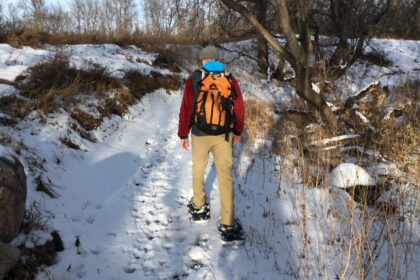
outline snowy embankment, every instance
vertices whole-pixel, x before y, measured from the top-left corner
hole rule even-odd
[[[114,116],[105,119],[101,126],[92,132],[97,143],[90,142],[77,135],[69,135],[69,114],[64,111],[52,114],[45,120],[35,114],[13,127],[1,127],[1,133],[8,136],[14,143],[21,143],[32,150],[34,154],[24,154],[23,158],[43,162],[43,176],[49,179],[58,197],[53,199],[36,190],[35,173],[30,160],[24,161],[28,175],[28,208],[35,200],[40,206],[42,213],[48,217],[50,227],[57,230],[63,239],[65,250],[59,253],[56,264],[41,269],[36,279],[288,279],[349,277],[356,279],[357,275],[345,275],[348,262],[347,239],[352,230],[360,228],[360,221],[351,220],[349,227],[340,228],[336,212],[347,207],[354,207],[357,215],[357,207],[345,191],[337,188],[306,188],[286,180],[279,181],[279,159],[266,149],[255,153],[247,151],[241,146],[235,147],[235,193],[236,215],[242,222],[247,239],[243,247],[232,249],[221,247],[216,229],[219,207],[217,182],[214,168],[209,166],[206,179],[206,188],[211,200],[211,221],[209,225],[199,226],[190,224],[186,209],[191,193],[191,154],[180,149],[176,132],[181,93],[157,90],[130,108],[124,117]],[[79,45],[65,48],[73,63],[79,67],[91,62],[104,65],[112,76],[121,77],[128,69],[148,73],[152,70],[168,73],[167,69],[150,66],[155,56],[135,48],[123,49],[113,45]],[[245,96],[277,102],[288,102],[293,98],[289,88],[258,80],[248,72],[249,61],[238,59],[229,68],[239,78]],[[54,54],[55,50],[14,49],[7,45],[0,45],[0,78],[11,82],[28,67]],[[405,78],[415,67],[415,54],[419,47],[418,42],[398,43],[398,50],[406,55],[409,62],[397,67],[403,68],[397,79]],[[15,244],[25,243],[29,247],[44,242],[49,234],[37,231],[17,237]],[[369,68],[371,75],[358,84],[352,80],[354,90],[363,88],[373,80],[390,78],[383,74],[393,70]],[[64,136],[70,136],[83,150],[69,149],[58,140]],[[19,94],[12,85],[4,85],[0,83],[0,95]],[[387,275],[386,262],[390,254],[383,253],[380,260],[380,275]],[[420,253],[417,247],[413,252],[414,258],[410,258],[403,264],[415,268]],[[350,68],[354,79],[364,65]],[[416,277],[418,271],[411,269],[406,276]],[[387,44],[377,43],[386,52]],[[350,218],[346,211],[342,219]],[[225,57],[234,56],[225,52]]]

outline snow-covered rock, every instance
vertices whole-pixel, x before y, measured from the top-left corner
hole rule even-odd
[[[331,172],[330,176],[331,182],[334,187],[346,189],[357,185],[362,186],[372,186],[376,184],[376,180],[363,168],[355,164],[351,163],[341,163]]]

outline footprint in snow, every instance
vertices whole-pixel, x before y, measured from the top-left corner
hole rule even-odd
[[[76,215],[71,217],[71,221],[77,223],[81,221],[82,220],[82,216],[80,215]]]
[[[131,266],[127,266],[122,269],[126,272],[124,273],[130,274],[134,273],[136,270],[136,268]]]
[[[202,266],[206,265],[208,256],[206,252],[203,248],[198,246],[194,246],[188,252],[186,261],[188,266],[196,270],[200,269]]]
[[[85,217],[85,222],[89,224],[93,224],[96,220],[96,217],[92,215],[89,215],[86,219]]]

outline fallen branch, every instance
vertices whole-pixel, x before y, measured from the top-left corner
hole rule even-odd
[[[360,135],[358,134],[351,134],[347,135],[343,135],[325,139],[319,140],[315,140],[309,143],[309,145],[316,146],[324,146],[330,143],[334,142],[338,142],[346,140],[360,138]]]

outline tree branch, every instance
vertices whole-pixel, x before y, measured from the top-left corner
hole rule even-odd
[[[272,47],[288,60],[292,67],[296,67],[296,59],[292,53],[279,43],[261,23],[259,23],[255,16],[246,8],[236,3],[231,0],[221,0],[227,7],[233,10],[246,17],[251,24],[256,28],[258,32],[260,32],[263,37],[269,42]]]

